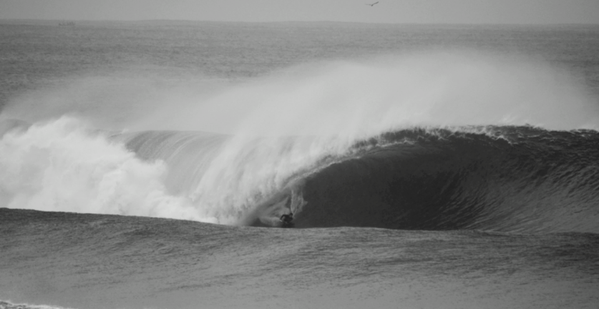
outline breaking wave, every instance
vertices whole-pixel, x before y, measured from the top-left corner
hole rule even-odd
[[[131,94],[116,102],[86,101],[85,89],[93,93],[123,93],[122,84],[100,83],[85,78],[67,87],[80,89],[75,103],[62,88],[39,91],[9,104],[2,113],[0,152],[0,207],[164,217],[227,224],[277,226],[280,214],[295,212],[297,227],[364,226],[404,229],[487,229],[505,231],[596,231],[592,223],[598,214],[592,202],[597,198],[596,132],[592,130],[597,122],[596,102],[564,71],[527,59],[512,59],[468,51],[397,56],[350,62],[339,61],[296,67],[262,78],[228,86],[197,96],[183,87],[155,89],[139,103]],[[104,121],[124,109],[136,119]],[[53,98],[49,104],[40,104],[46,96]]]

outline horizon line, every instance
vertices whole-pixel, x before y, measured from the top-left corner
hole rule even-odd
[[[262,24],[287,23],[302,23],[306,24],[313,23],[361,24],[368,25],[415,25],[458,26],[472,25],[493,26],[569,26],[567,25],[578,26],[586,25],[590,26],[594,25],[599,26],[599,23],[571,22],[541,23],[485,23],[463,22],[447,22],[443,23],[429,22],[375,22],[353,21],[317,20],[312,21],[298,20],[276,21],[242,21],[220,20],[202,20],[180,19],[140,19],[136,20],[130,19],[48,19],[22,18],[0,18],[0,21],[17,22],[72,22],[95,23],[108,23],[112,22],[119,23],[166,22],[177,23],[239,23]]]

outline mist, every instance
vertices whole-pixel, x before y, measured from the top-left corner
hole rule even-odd
[[[111,75],[96,76],[89,74],[66,80],[56,86],[32,91],[13,99],[3,111],[4,118],[17,118],[33,122],[68,114],[87,119],[96,127],[113,130],[195,130],[236,135],[327,135],[363,137],[407,126],[453,126],[487,124],[514,125],[530,124],[551,129],[592,128],[597,118],[597,103],[569,71],[526,57],[505,56],[468,50],[464,51],[425,52],[341,61],[318,62],[291,67],[260,78],[231,81],[188,77],[176,79],[162,79],[158,76],[144,77],[134,72],[117,72]]]

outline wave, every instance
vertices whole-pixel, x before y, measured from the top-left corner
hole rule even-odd
[[[278,226],[280,214],[294,212],[297,227],[364,226],[404,229],[485,229],[505,231],[596,231],[593,201],[597,196],[596,153],[592,148],[597,132],[571,129],[592,128],[597,118],[593,99],[563,71],[526,59],[511,59],[469,52],[450,52],[384,57],[377,59],[301,66],[244,83],[218,87],[214,92],[185,98],[192,90],[156,89],[138,101],[135,96],[122,96],[134,102],[105,102],[93,93],[110,93],[114,84],[82,80],[66,89],[78,88],[76,98],[63,98],[71,92],[62,89],[42,90],[11,103],[2,112],[0,151],[0,207],[164,217],[227,224]],[[141,118],[107,128],[99,124],[120,113],[122,107]],[[45,96],[53,98],[47,105],[41,104]],[[89,96],[101,101],[84,101]]]
[[[403,229],[478,229],[515,232],[599,232],[597,221],[599,211],[596,202],[599,197],[599,151],[594,147],[599,141],[599,132],[586,130],[570,131],[552,131],[531,127],[477,127],[458,130],[440,129],[416,129],[391,132],[356,146],[365,149],[357,155],[329,166],[306,179],[303,189],[306,205],[296,217],[296,227],[364,226]]]
[[[152,131],[110,134],[82,129],[77,121],[64,118],[44,126],[35,125],[4,136],[2,148],[2,196],[5,207],[47,210],[152,216],[220,223],[262,226],[280,226],[278,216],[290,212],[295,214],[295,226],[300,228],[345,226],[432,230],[477,229],[510,232],[599,232],[597,221],[599,210],[595,202],[599,197],[599,151],[593,146],[599,144],[599,132],[590,130],[552,131],[530,126],[479,126],[444,128],[414,128],[388,132],[344,147],[315,138],[254,138],[241,141],[232,136],[199,132]]]

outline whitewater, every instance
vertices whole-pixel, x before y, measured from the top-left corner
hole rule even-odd
[[[72,27],[22,21],[1,24],[3,68],[0,125],[0,308],[251,308],[255,307],[424,308],[596,308],[599,283],[599,132],[599,81],[597,28],[593,26],[487,26],[409,26],[348,24],[116,23],[82,23]],[[283,229],[280,216],[293,213],[295,228]]]

